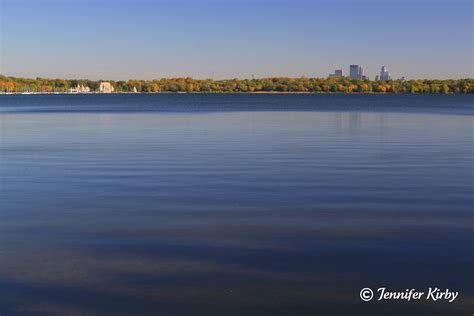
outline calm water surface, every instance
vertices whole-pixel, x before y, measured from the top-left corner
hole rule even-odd
[[[0,96],[0,315],[22,315],[471,315],[474,309],[473,202],[473,96],[395,96],[293,95],[170,95]],[[363,287],[382,288],[403,291],[409,287],[424,291],[432,286],[461,292],[454,303],[424,301],[398,302],[361,302],[359,292]]]

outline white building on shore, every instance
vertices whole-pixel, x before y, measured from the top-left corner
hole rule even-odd
[[[109,83],[111,82],[101,82],[99,88],[99,92],[102,93],[113,93],[114,91],[114,87]]]

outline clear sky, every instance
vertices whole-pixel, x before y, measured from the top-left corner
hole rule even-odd
[[[347,75],[350,63],[363,65],[366,73],[373,78],[385,64],[394,77],[420,78],[457,78],[474,77],[473,54],[473,0],[399,0],[395,1],[357,0],[109,0],[0,0],[0,73],[14,76],[104,79],[144,79],[185,76],[197,78],[244,78],[274,76],[295,76],[324,77],[337,68],[342,68]]]

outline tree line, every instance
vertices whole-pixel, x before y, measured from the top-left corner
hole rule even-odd
[[[209,79],[199,80],[191,78],[167,78],[156,80],[140,80],[114,81],[108,80],[112,85],[117,93],[127,93],[136,92],[143,93],[176,92],[227,93],[272,92],[293,93],[396,93],[403,94],[408,93],[412,94],[421,93],[447,94],[474,93],[474,78],[451,80],[399,80],[379,81],[357,80],[346,78],[308,78],[304,77],[296,78],[280,77],[276,78],[246,79],[213,80]],[[79,86],[89,87],[92,92],[97,92],[102,81],[84,80],[70,79],[72,80],[38,78],[34,79],[2,76],[0,74],[0,93],[21,93],[25,92],[38,93],[65,93]]]

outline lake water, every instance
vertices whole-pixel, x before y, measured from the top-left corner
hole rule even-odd
[[[0,315],[24,315],[471,315],[474,309],[473,199],[473,96],[390,95],[161,95],[106,95],[0,96]],[[431,286],[460,292],[454,303],[428,301],[361,301],[359,291],[366,287],[403,291],[410,289],[425,291]]]

